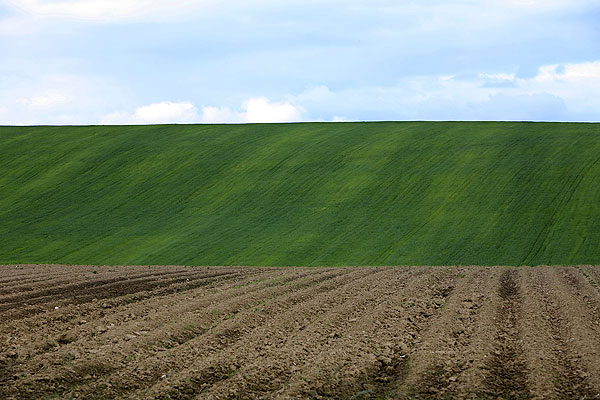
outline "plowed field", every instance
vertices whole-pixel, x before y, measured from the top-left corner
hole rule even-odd
[[[251,398],[569,398],[600,398],[600,267],[375,267],[347,268],[135,267],[107,267],[44,265],[0,266],[0,399],[54,398],[192,399]]]

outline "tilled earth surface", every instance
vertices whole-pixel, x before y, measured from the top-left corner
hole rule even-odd
[[[600,399],[600,267],[373,267],[349,268],[130,267],[38,265],[0,266],[0,399],[69,398],[102,399],[343,398],[350,399],[489,398],[526,399],[535,398]]]

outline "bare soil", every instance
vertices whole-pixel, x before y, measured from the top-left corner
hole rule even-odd
[[[355,399],[547,399],[600,399],[600,268],[589,266],[566,267],[413,267],[291,268],[145,266],[120,266],[0,265],[0,399],[76,398],[95,399],[265,399],[332,398]]]

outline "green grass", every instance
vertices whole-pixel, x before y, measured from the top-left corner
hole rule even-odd
[[[474,122],[470,123],[388,122],[380,123],[324,123],[253,125],[184,125],[101,127],[0,127],[0,263],[251,265],[471,265],[600,264],[600,124]]]

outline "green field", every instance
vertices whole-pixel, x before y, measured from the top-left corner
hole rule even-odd
[[[0,263],[142,264],[229,265],[481,265],[600,264],[600,124],[468,122],[385,122],[377,123],[338,123],[52,127],[0,127]]]

